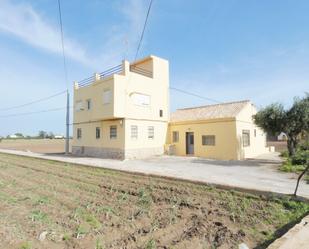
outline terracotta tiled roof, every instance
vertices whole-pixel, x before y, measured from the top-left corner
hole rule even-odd
[[[180,109],[176,110],[175,112],[171,114],[171,118],[170,121],[173,122],[200,120],[214,119],[223,118],[229,118],[236,117],[241,110],[251,101],[248,100],[245,100],[241,101],[226,103],[222,103],[213,105],[209,105],[197,107]]]

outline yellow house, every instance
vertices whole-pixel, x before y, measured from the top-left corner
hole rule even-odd
[[[164,153],[164,145],[166,141],[166,136],[169,114],[169,66],[168,61],[154,56],[150,56],[130,64],[127,60],[120,65],[81,81],[74,84],[74,109],[72,153],[78,155],[113,158],[121,159],[128,158],[139,158],[162,154]]]
[[[236,160],[255,157],[268,151],[266,144],[266,136],[263,131],[254,124],[252,117],[256,112],[256,108],[249,100],[227,103],[190,108],[180,109],[170,115],[169,132],[167,143],[169,148],[169,154],[180,155],[191,155],[216,159],[232,160]]]
[[[132,63],[125,61],[120,65],[101,73],[96,73],[91,77],[74,84],[74,101],[73,136],[72,153],[78,155],[120,159],[131,158],[140,158],[163,154],[166,147],[169,154],[180,155],[192,155],[220,159],[240,159],[253,157],[266,152],[265,141],[265,134],[252,122],[252,117],[256,112],[255,107],[248,101],[241,101],[237,102],[182,109],[178,110],[169,117],[169,65],[167,60],[154,56],[150,56]]]

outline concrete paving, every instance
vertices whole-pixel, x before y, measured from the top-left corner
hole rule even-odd
[[[171,177],[214,184],[259,191],[266,191],[284,194],[292,194],[294,190],[296,182],[296,174],[286,173],[278,171],[281,161],[277,153],[270,153],[263,155],[258,158],[241,161],[223,161],[192,157],[161,156],[140,160],[129,160],[121,161],[109,159],[104,159],[85,157],[67,156],[59,154],[43,154],[28,152],[0,149],[0,152],[53,160],[59,161],[112,169],[162,176]],[[298,195],[309,199],[309,185],[302,181],[299,187]]]
[[[309,247],[309,216],[306,216],[300,223],[296,225],[285,234],[281,237],[279,238],[267,248],[270,249],[308,249]]]

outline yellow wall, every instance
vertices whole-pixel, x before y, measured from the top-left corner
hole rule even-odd
[[[176,123],[170,123],[169,128],[169,134],[168,143],[174,145],[175,149],[175,154],[183,156],[186,155],[186,132],[194,132],[194,156],[228,160],[233,159],[237,159],[237,148],[236,129],[236,125],[234,119],[224,119],[222,120],[194,121],[190,122]],[[202,145],[202,135],[215,135],[215,146],[210,146]],[[179,143],[173,143],[172,138],[173,131],[179,131]]]
[[[267,152],[268,148],[266,146],[266,135],[263,130],[256,126],[253,121],[253,115],[256,114],[256,109],[251,103],[247,103],[249,104],[237,115],[236,121],[236,125],[238,145],[238,159],[248,158],[252,158]],[[243,146],[242,131],[245,130],[250,130],[250,146],[245,147]]]
[[[169,117],[169,65],[168,61],[154,56],[150,56],[142,60],[135,62],[134,65],[152,72],[153,77],[147,77],[144,75],[130,71],[130,64],[127,60],[122,63],[122,72],[103,79],[98,79],[88,86],[80,87],[75,82],[74,93],[74,127],[73,146],[105,147],[110,148],[130,149],[141,148],[163,147],[165,143],[167,131],[167,125]],[[117,141],[101,140],[95,140],[95,130],[96,124],[92,122],[103,122],[103,129],[105,129],[104,124],[114,119],[123,119],[122,134]],[[132,95],[135,94],[150,95],[150,105],[146,106],[136,105],[133,100]],[[141,137],[137,140],[133,142],[130,138],[131,133],[130,126],[133,123],[137,124],[141,133]],[[145,127],[152,124],[155,128],[155,140],[149,141],[144,139],[145,133]],[[106,88],[112,90],[112,98],[110,104],[103,104],[103,93]],[[76,128],[82,128],[83,137],[80,141],[76,139]],[[79,111],[76,110],[76,103],[80,101],[83,103],[83,110]],[[91,99],[92,106],[90,110],[87,110],[86,99]],[[109,131],[103,132],[103,136],[109,137]],[[160,118],[160,110],[164,112]]]
[[[73,140],[73,146],[85,146],[90,147],[107,148],[111,148],[124,149],[124,142],[123,144],[125,133],[123,120],[119,119],[120,120],[102,121],[83,124],[77,124],[74,126],[73,135],[74,139]],[[117,139],[110,139],[110,125],[117,125]],[[82,139],[77,139],[77,128],[82,128]],[[100,139],[96,139],[96,127],[100,127],[101,129]]]

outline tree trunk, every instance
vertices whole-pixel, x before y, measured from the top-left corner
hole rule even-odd
[[[297,143],[297,138],[292,137],[288,136],[287,144],[288,152],[289,152],[289,156],[293,156],[295,154]]]
[[[298,195],[297,194],[297,190],[298,190],[299,183],[304,174],[309,170],[309,161],[307,161],[307,166],[304,171],[300,174],[297,180],[296,189],[295,187],[294,196]]]

